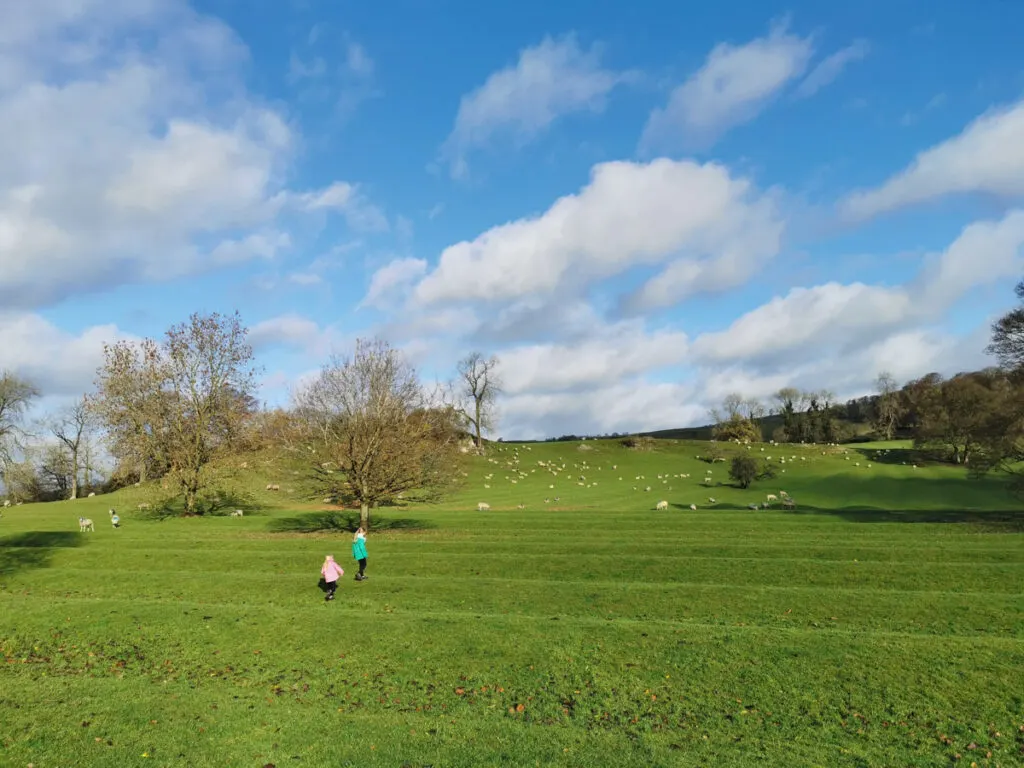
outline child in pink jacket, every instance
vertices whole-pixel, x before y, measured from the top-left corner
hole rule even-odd
[[[329,601],[334,599],[337,583],[339,578],[344,575],[344,571],[334,560],[332,555],[327,555],[321,569],[321,573],[326,583],[327,589],[325,600]]]

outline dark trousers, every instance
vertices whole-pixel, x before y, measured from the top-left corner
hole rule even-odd
[[[359,566],[359,575],[363,577],[367,562],[367,558],[365,557],[358,560]]]
[[[326,581],[327,592],[327,596],[329,597],[333,596],[337,588],[337,580],[333,581]]]

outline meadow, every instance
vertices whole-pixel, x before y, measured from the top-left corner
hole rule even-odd
[[[375,510],[366,582],[356,583],[344,513],[297,500],[290,470],[264,465],[251,473],[252,488],[279,481],[281,493],[257,492],[259,504],[242,518],[158,518],[137,511],[135,489],[93,499],[9,508],[0,520],[0,762],[5,766],[426,766],[555,765],[576,766],[797,765],[850,766],[1021,765],[1024,756],[1024,513],[999,479],[971,481],[956,467],[919,465],[904,445],[751,447],[760,458],[771,456],[777,475],[744,491],[728,484],[726,464],[699,461],[709,444],[661,441],[648,452],[597,442],[494,446],[486,457],[469,459],[461,488],[442,504]],[[347,569],[336,600],[326,604],[317,586],[320,563],[329,552]],[[747,509],[782,489],[797,501],[796,509]],[[79,514],[95,520],[96,533],[78,533]],[[110,528],[107,506],[121,513],[122,529]]]

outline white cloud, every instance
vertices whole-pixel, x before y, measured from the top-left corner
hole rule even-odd
[[[312,357],[323,358],[337,351],[342,351],[349,339],[347,335],[332,326],[321,327],[317,322],[296,313],[289,313],[260,321],[249,328],[248,341],[256,351],[260,352],[272,347],[283,347],[302,352]]]
[[[299,207],[307,211],[328,210],[338,211],[344,216],[349,227],[355,232],[380,232],[389,230],[387,218],[379,208],[371,203],[359,190],[357,186],[348,182],[338,181],[321,190],[291,196]]]
[[[373,275],[366,295],[362,302],[363,305],[383,307],[388,305],[395,300],[397,291],[407,287],[426,272],[427,264],[425,260],[414,258],[395,259],[376,271]]]
[[[718,258],[743,261],[751,248],[761,257],[778,238],[781,226],[771,198],[758,194],[749,181],[732,177],[721,165],[659,159],[650,163],[610,162],[593,167],[590,183],[577,194],[560,198],[542,215],[494,227],[473,240],[448,247],[441,255],[438,266],[417,285],[413,299],[422,305],[451,300],[505,300],[553,291],[570,283],[576,291],[589,280],[607,277],[639,264],[657,264],[669,258],[690,255],[704,257],[703,266],[710,269]],[[699,274],[689,281],[694,289],[702,288]],[[675,289],[686,290],[688,282],[675,280]]]
[[[1009,198],[1018,198],[1024,194],[1024,100],[1010,106],[992,110],[975,119],[958,135],[920,153],[908,167],[890,178],[879,187],[851,194],[840,203],[840,212],[849,220],[862,220],[890,211],[936,199],[950,194],[978,192]]]
[[[795,362],[818,359],[824,350],[841,353],[851,349],[859,349],[876,339],[892,334],[912,331],[915,327],[937,322],[960,298],[976,287],[1016,277],[1024,270],[1024,210],[1012,211],[1001,220],[976,222],[968,225],[945,251],[927,257],[918,276],[905,286],[891,287],[830,283],[809,288],[794,288],[784,297],[778,297],[736,319],[726,330],[701,335],[692,343],[695,357],[706,364],[743,360],[766,369],[781,369]]]
[[[281,115],[254,102],[245,91],[240,69],[246,48],[222,23],[193,13],[182,0],[1,3],[0,8],[0,164],[0,305],[26,308],[54,302],[70,294],[141,281],[157,281],[269,255],[286,246],[288,234],[276,231],[276,221],[289,195],[284,185],[296,137]],[[374,221],[363,205],[352,205],[344,211],[354,226]]]
[[[870,51],[870,46],[866,40],[857,40],[850,45],[828,56],[816,66],[812,70],[796,89],[795,94],[798,98],[810,97],[819,90],[837,79],[848,64],[864,59]]]
[[[0,312],[0,371],[9,370],[32,381],[45,397],[78,395],[91,390],[97,369],[103,363],[103,345],[124,339],[131,340],[135,337],[120,330],[114,325],[91,326],[76,334],[68,333],[36,314],[15,312]]]
[[[617,85],[630,79],[632,75],[602,68],[600,60],[600,48],[595,45],[589,51],[581,50],[574,35],[567,35],[559,39],[546,37],[539,45],[521,50],[517,63],[495,72],[477,89],[462,97],[453,130],[441,149],[441,158],[450,163],[452,175],[457,178],[465,176],[468,169],[465,155],[473,149],[486,146],[495,135],[507,134],[520,144],[530,141],[562,116],[577,112],[601,112],[605,107],[609,92]]]
[[[813,40],[789,33],[785,23],[775,23],[767,36],[755,39],[741,46],[725,43],[716,45],[701,68],[673,90],[665,107],[656,109],[651,113],[640,140],[641,151],[650,153],[662,148],[672,148],[687,144],[706,147],[727,130],[754,118],[784,86],[804,72],[813,52]]]

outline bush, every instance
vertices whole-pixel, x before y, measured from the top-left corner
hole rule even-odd
[[[744,489],[749,488],[752,482],[759,477],[760,469],[757,461],[752,457],[740,455],[733,458],[731,465],[729,474],[731,479],[738,483],[740,487]]]

